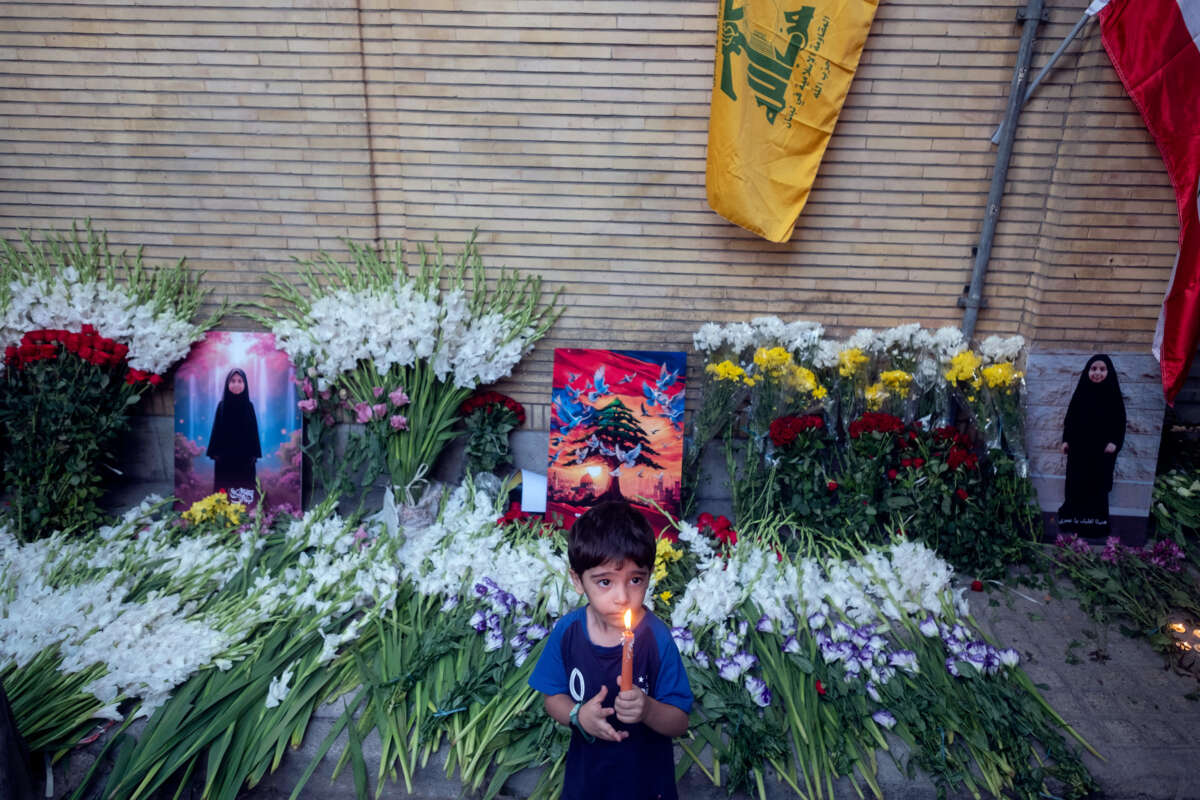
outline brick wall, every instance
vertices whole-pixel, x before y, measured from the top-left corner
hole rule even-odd
[[[442,242],[453,252],[475,226],[486,263],[533,271],[563,290],[568,312],[506,387],[531,406],[533,427],[543,426],[552,347],[591,345],[686,349],[698,324],[767,314],[819,320],[836,333],[915,320],[930,326],[957,323],[996,153],[988,138],[1003,114],[1020,32],[1016,1],[943,3],[893,0],[881,4],[859,70],[808,205],[789,244],[768,244],[716,217],[704,201],[704,159],[716,18],[716,1],[430,0],[419,5],[383,0],[302,0],[145,5],[103,0],[86,3],[6,3],[0,26],[0,235],[90,216],[121,246],[145,245],[150,260],[187,257],[222,297],[257,299],[263,271],[290,271],[292,257],[340,247],[338,236]],[[1175,210],[1162,162],[1107,60],[1092,22],[1027,108],[1018,134],[978,332],[1022,332],[1040,349],[1146,351],[1174,256]],[[1083,3],[1052,2],[1036,49],[1039,66],[1078,19]]]

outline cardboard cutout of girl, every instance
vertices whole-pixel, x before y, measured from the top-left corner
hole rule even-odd
[[[1098,354],[1091,358],[1082,372],[1066,413],[1061,450],[1067,457],[1064,502],[1056,515],[1059,529],[1092,539],[1109,536],[1109,516],[1108,495],[1112,488],[1115,460],[1124,442],[1127,421],[1124,403],[1115,369],[1108,355]]]
[[[235,502],[246,502],[245,492],[249,490],[249,502],[253,502],[256,483],[256,462],[262,455],[257,419],[253,405],[249,398],[249,389],[245,371],[235,368],[228,373],[225,380],[223,396],[215,412],[207,453],[214,462],[214,492],[226,490]]]

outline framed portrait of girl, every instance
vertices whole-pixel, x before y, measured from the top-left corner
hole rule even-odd
[[[225,493],[231,500],[252,508],[262,501],[266,510],[284,507],[299,510],[301,505],[302,433],[294,371],[286,355],[275,347],[273,334],[214,331],[194,346],[175,376],[175,493],[182,509],[215,492]]]

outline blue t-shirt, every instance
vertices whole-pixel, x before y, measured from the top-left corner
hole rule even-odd
[[[574,726],[567,756],[562,800],[677,800],[672,741],[642,723],[625,726],[613,716],[607,718],[615,728],[628,730],[630,735],[620,742],[597,740],[589,744]],[[588,702],[605,684],[609,688],[603,706],[612,707],[617,696],[622,654],[621,646],[602,647],[592,643],[587,632],[586,607],[568,613],[554,627],[530,678],[530,687],[547,695],[566,694],[578,702]],[[682,662],[668,627],[648,610],[634,630],[633,661],[634,684],[654,699],[690,712],[694,700]]]

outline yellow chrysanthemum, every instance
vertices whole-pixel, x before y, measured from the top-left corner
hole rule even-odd
[[[823,386],[818,386],[813,392],[813,397],[817,400],[823,400],[828,394],[828,389]]]
[[[744,369],[729,360],[725,360],[716,364],[710,364],[706,366],[706,372],[714,376],[717,381],[728,381],[741,382],[746,380],[746,374]]]
[[[758,348],[754,356],[754,362],[760,371],[779,375],[792,366],[792,357],[789,351],[782,347]]]
[[[902,370],[889,370],[881,373],[880,376],[881,383],[885,386],[888,391],[903,397],[907,396],[913,379],[912,375]]]
[[[217,492],[193,503],[191,507],[182,513],[182,517],[192,524],[198,524],[223,517],[225,522],[232,525],[240,524],[246,508],[243,504],[230,502],[226,494],[221,492]]]
[[[840,352],[838,356],[838,366],[839,374],[843,377],[853,377],[859,370],[859,369],[868,363],[869,357],[862,352],[860,348],[850,348]]]
[[[672,598],[673,594],[670,590],[665,590],[657,595],[659,599],[664,605],[669,606]]]
[[[953,356],[949,368],[944,374],[945,378],[952,383],[964,382],[971,379],[982,364],[982,359],[975,353],[969,350],[965,350]]]
[[[653,579],[656,582],[665,578],[667,574],[667,565],[679,560],[683,555],[683,550],[674,547],[668,539],[662,538],[657,540]]]
[[[1023,373],[1015,368],[1013,364],[1008,362],[1002,362],[983,368],[982,373],[983,379],[989,388],[1001,388],[1007,390],[1011,389],[1023,377]]]
[[[809,369],[802,366],[796,365],[793,366],[789,377],[792,387],[799,391],[806,393],[814,393],[818,387],[816,375]]]
[[[881,408],[884,401],[889,396],[882,383],[876,383],[867,387],[865,391],[865,397],[869,411],[877,411]]]

